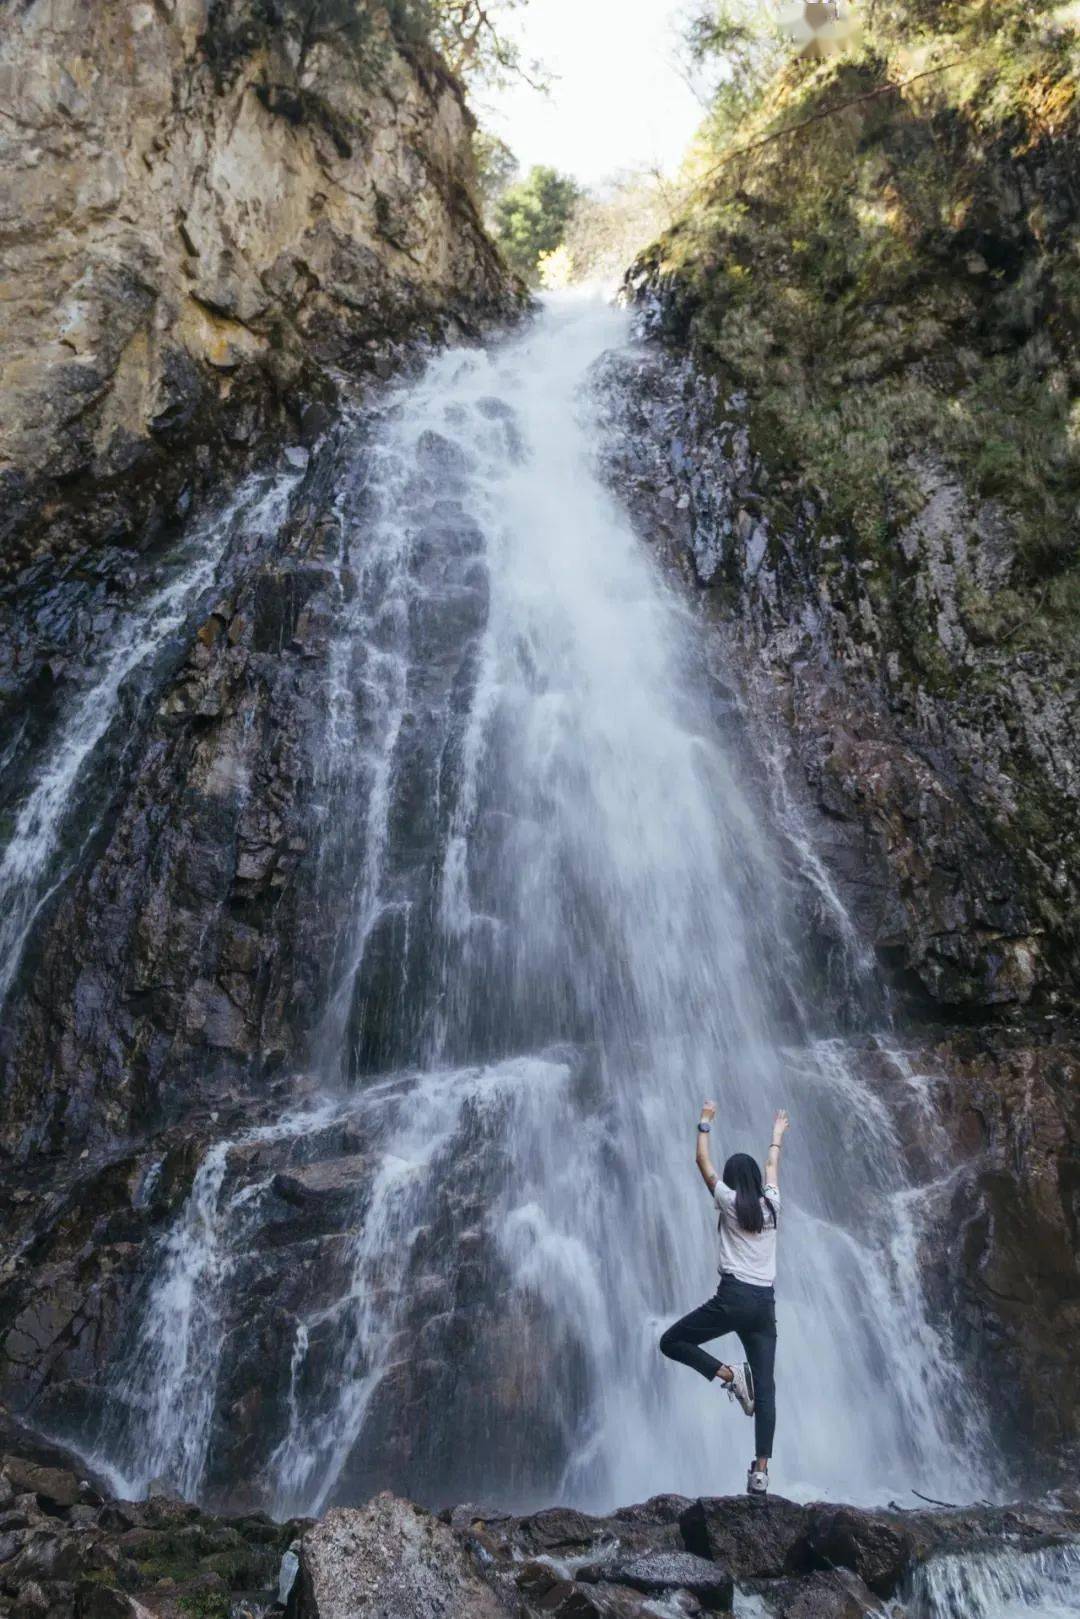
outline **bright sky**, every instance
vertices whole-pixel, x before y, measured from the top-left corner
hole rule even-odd
[[[549,164],[591,185],[622,169],[658,165],[669,172],[675,168],[702,115],[702,108],[674,66],[678,21],[687,0],[532,0],[520,14],[516,30],[526,57],[539,60],[558,77],[545,97],[521,83],[499,93],[486,92],[477,97],[483,125],[508,142],[525,171],[535,163]]]

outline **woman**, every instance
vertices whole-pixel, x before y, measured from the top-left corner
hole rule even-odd
[[[775,1424],[774,1364],[776,1335],[774,1290],[777,1225],[780,1200],[778,1183],[780,1150],[789,1122],[786,1110],[777,1111],[763,1177],[755,1159],[738,1152],[726,1161],[721,1182],[709,1158],[708,1138],[717,1105],[710,1101],[704,1105],[698,1125],[696,1164],[718,1208],[720,1286],[712,1299],[671,1326],[659,1341],[663,1353],[694,1368],[709,1380],[719,1380],[747,1414],[755,1417],[756,1456],[748,1471],[747,1490],[751,1496],[765,1497]],[[734,1330],[748,1359],[739,1367],[721,1363],[699,1346]]]

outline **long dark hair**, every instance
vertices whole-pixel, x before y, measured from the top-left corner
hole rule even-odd
[[[754,1158],[744,1153],[737,1153],[730,1156],[724,1167],[722,1178],[724,1185],[735,1192],[735,1209],[738,1225],[748,1232],[759,1234],[764,1228],[763,1200],[768,1208],[774,1227],[776,1223],[776,1215],[771,1203],[764,1199],[764,1189],[760,1167]]]

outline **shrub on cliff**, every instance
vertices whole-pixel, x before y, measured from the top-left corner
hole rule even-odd
[[[519,75],[538,85],[544,80],[541,68],[526,60],[503,26],[505,16],[527,4],[526,0],[373,0],[210,0],[202,43],[205,54],[221,77],[228,78],[240,62],[262,47],[277,46],[291,65],[294,89],[303,89],[315,56],[321,48],[348,56],[362,81],[376,80],[386,59],[390,36],[403,46],[429,45],[440,53],[452,72],[464,81],[494,83]]]
[[[714,126],[697,157],[697,184],[680,220],[645,258],[677,290],[673,306],[698,347],[750,392],[759,441],[826,494],[833,519],[848,522],[870,555],[920,509],[916,464],[936,460],[964,480],[976,497],[1001,501],[1020,537],[1019,595],[973,607],[987,635],[1052,636],[1051,620],[1074,623],[1080,598],[1073,537],[1080,508],[1080,390],[1075,341],[1080,323],[1080,212],[1073,172],[1080,127],[1076,20],[1032,0],[954,0],[945,6],[913,0],[872,0],[858,44],[824,61],[791,60],[757,80],[749,66],[734,70],[746,110],[737,128]],[[1035,613],[1023,596],[1024,586],[1040,591]]]

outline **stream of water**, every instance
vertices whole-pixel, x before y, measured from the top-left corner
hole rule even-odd
[[[88,768],[120,713],[125,691],[143,668],[152,666],[190,619],[215,579],[238,526],[274,528],[282,519],[296,476],[287,474],[275,480],[249,478],[224,506],[197,525],[165,580],[134,602],[120,629],[92,669],[84,688],[70,702],[43,760],[17,810],[0,857],[0,1007],[4,1002],[18,969],[28,936],[39,913],[76,865],[98,822],[93,807],[83,826],[72,833],[86,793]]]
[[[783,1164],[775,1485],[785,1495],[880,1503],[914,1488],[953,1501],[984,1492],[987,1438],[924,1306],[917,1261],[923,1191],[906,1183],[890,1110],[860,1073],[857,1046],[823,1012],[798,927],[792,867],[819,891],[828,880],[788,803],[743,780],[734,720],[711,680],[704,627],[603,484],[586,383],[593,360],[629,339],[624,315],[595,301],[555,301],[526,333],[490,351],[446,351],[392,395],[375,438],[342,459],[337,487],[343,615],[327,670],[320,804],[324,903],[337,920],[329,993],[311,1041],[323,1098],[211,1149],[159,1254],[140,1318],[111,1377],[110,1414],[88,1449],[121,1490],[136,1494],[162,1476],[193,1497],[205,1492],[226,1434],[220,1393],[252,1316],[274,1292],[275,1173],[283,1163],[356,1163],[356,1197],[321,1275],[295,1278],[265,1380],[284,1389],[253,1472],[276,1513],[314,1512],[376,1485],[527,1506],[558,1499],[601,1510],[663,1491],[720,1494],[742,1487],[752,1427],[712,1386],[658,1356],[660,1331],[715,1287],[715,1219],[693,1163],[699,1103],[718,1100],[713,1152],[764,1151],[776,1106],[793,1116]],[[1033,1610],[1028,1572],[944,1567],[912,1594],[913,1612],[952,1614],[977,1573],[981,1615]],[[199,570],[144,612],[138,640],[106,666],[100,690],[114,693],[149,637],[167,633],[204,578]],[[1038,1589],[1071,1590],[1073,1564],[1049,1568]]]
[[[441,1266],[459,1281],[482,1249],[471,1336],[458,1342],[455,1384],[427,1420],[457,1462],[436,1478],[521,1502],[550,1493],[595,1508],[664,1491],[717,1493],[740,1487],[751,1439],[713,1388],[656,1353],[662,1326],[709,1294],[715,1282],[712,1208],[693,1167],[694,1123],[705,1096],[720,1104],[714,1151],[765,1150],[774,1107],[790,1108],[779,1291],[777,1480],[787,1494],[882,1500],[912,1486],[952,1499],[976,1490],[982,1434],[923,1305],[916,1262],[919,1199],[904,1182],[890,1116],[812,1000],[775,832],[739,776],[729,718],[712,693],[701,627],[599,477],[585,381],[592,361],[628,338],[622,313],[568,298],[517,340],[492,351],[445,352],[397,396],[360,473],[343,467],[337,503],[345,537],[341,565],[355,582],[328,675],[324,804],[326,884],[343,906],[332,993],[315,1038],[318,1072],[378,1143],[340,1289],[293,1322],[286,1419],[267,1465],[276,1511],[317,1510],[348,1492],[382,1398],[415,1356],[415,1249],[433,1221],[442,1222]],[[223,1332],[209,1323],[178,1338],[168,1298],[227,1309],[228,1288],[195,1286],[235,1247],[220,1144],[199,1176],[183,1230],[163,1260],[138,1344],[119,1381],[132,1412],[116,1462],[134,1485],[164,1471],[196,1491],[207,1454]]]

